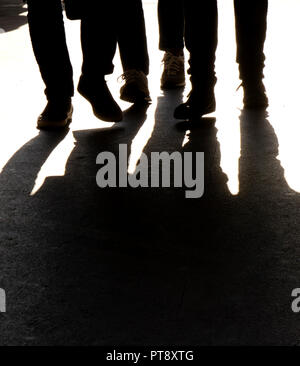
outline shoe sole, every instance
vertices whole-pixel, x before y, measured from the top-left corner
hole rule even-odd
[[[215,112],[216,108],[216,105],[214,104],[210,104],[203,113],[196,114],[194,113],[190,113],[192,114],[188,116],[181,114],[176,114],[176,109],[174,113],[174,117],[175,119],[184,120],[191,120],[200,119],[205,115]]]
[[[260,110],[267,109],[269,107],[269,103],[266,101],[267,102],[259,103],[250,103],[244,102],[244,109],[253,110]]]
[[[123,116],[122,111],[120,115],[121,116],[113,117],[109,117],[98,112],[94,107],[87,94],[79,87],[77,89],[80,95],[86,99],[90,104],[92,106],[93,114],[99,119],[105,122],[121,122],[123,118]]]
[[[65,120],[57,121],[45,121],[39,120],[38,119],[36,128],[40,130],[60,130],[69,127],[69,126],[72,121],[73,107],[72,105],[70,112],[69,111],[68,116]]]
[[[117,117],[109,117],[98,112],[93,108],[92,107],[93,113],[95,116],[96,117],[102,121],[107,122],[121,122],[123,119],[123,115],[121,115]]]
[[[181,83],[175,83],[177,84],[167,83],[161,84],[161,87],[159,87],[163,90],[166,90],[177,89],[185,87],[186,83],[187,82],[183,82]]]
[[[140,103],[150,103],[152,100],[150,96],[151,95],[146,95],[144,94],[132,96],[124,94],[121,94],[120,97],[121,100],[131,103],[135,104]]]

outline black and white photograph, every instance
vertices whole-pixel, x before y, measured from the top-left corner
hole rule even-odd
[[[202,348],[294,347],[300,344],[300,0],[0,0],[0,348],[94,348],[103,362],[119,361],[134,364],[160,361],[199,362]]]

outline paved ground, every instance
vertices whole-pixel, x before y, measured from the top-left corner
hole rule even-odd
[[[118,124],[106,124],[94,118],[87,103],[77,94],[74,99],[75,112],[71,130],[60,134],[38,132],[35,128],[35,121],[45,102],[42,92],[43,86],[32,54],[24,10],[17,0],[0,0],[0,25],[6,32],[0,35],[0,130],[0,168],[0,285],[7,293],[7,312],[0,314],[0,345],[299,345],[300,315],[291,311],[291,290],[300,286],[300,252],[299,95],[299,2],[291,0],[273,0],[270,5],[268,38],[266,44],[266,84],[270,101],[268,113],[240,111],[241,91],[235,91],[238,85],[237,68],[234,62],[234,44],[231,0],[222,1],[220,5],[220,35],[217,66],[219,79],[216,91],[218,107],[215,114],[194,125],[175,121],[172,116],[173,109],[189,90],[162,93],[159,88],[161,54],[157,49],[157,30],[155,1],[144,1],[151,56],[150,84],[153,102],[148,108],[132,108],[128,103],[120,103],[125,112],[124,121]],[[142,150],[148,155],[153,151],[205,151],[205,195],[199,199],[185,199],[183,188],[122,188],[100,189],[95,184],[97,154],[104,150],[117,153],[119,144],[127,144],[131,153],[130,168],[134,169]],[[77,80],[80,68],[79,23],[67,21],[68,41]],[[122,71],[116,56],[116,71],[109,79],[109,84],[117,99],[120,85],[115,81]]]

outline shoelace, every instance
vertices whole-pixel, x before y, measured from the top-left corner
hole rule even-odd
[[[179,61],[179,57],[174,56],[170,54],[166,54],[162,62],[165,64],[165,69],[169,75],[176,75],[180,70],[181,62]]]
[[[264,94],[265,92],[265,88],[262,84],[262,86],[258,86],[256,90],[262,91],[261,92],[261,94]],[[245,82],[244,84],[243,80],[237,88],[236,91],[238,91],[241,87],[245,88]]]
[[[242,81],[238,87],[237,87],[236,91],[237,91],[242,87],[244,86]]]
[[[125,81],[128,83],[130,83],[136,81],[137,78],[139,78],[139,71],[135,70],[128,70],[130,71],[126,71],[120,76],[119,76],[117,80],[120,82]]]

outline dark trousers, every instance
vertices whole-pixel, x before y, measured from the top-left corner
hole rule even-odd
[[[149,64],[143,8],[141,0],[131,0],[127,3],[123,0],[115,0],[107,2],[102,2],[94,8],[90,6],[90,10],[82,20],[81,29],[81,39],[83,54],[82,74],[94,83],[104,79],[104,75],[112,73],[113,69],[112,61],[115,53],[117,42],[119,42],[121,57],[124,70],[135,69],[143,71],[148,75],[149,69]],[[45,93],[48,99],[63,98],[73,96],[74,92],[72,68],[67,47],[61,4],[61,0],[28,0],[28,21],[33,50],[44,82],[46,86]]]
[[[263,72],[265,57],[263,49],[266,37],[267,23],[268,0],[235,0],[234,4],[235,8],[235,14],[237,46],[237,61],[239,64],[240,75],[241,79],[247,81],[253,79],[255,80],[263,78]]]
[[[68,51],[67,47],[62,13],[61,0],[28,0],[28,20],[31,39],[34,53],[40,69],[41,75],[46,86],[45,93],[48,99],[72,97],[74,92],[73,79],[73,73]]]
[[[192,83],[196,85],[214,85],[216,79],[214,68],[217,43],[217,23],[218,25],[217,0],[197,1],[184,0],[185,32],[185,40],[186,46],[190,54],[190,71]],[[237,52],[237,61],[239,64],[240,76],[243,81],[256,81],[262,78],[265,58],[263,50],[266,34],[267,20],[268,0],[234,0],[236,28]]]
[[[191,77],[193,88],[197,87],[206,88],[211,85],[214,85],[216,80],[215,75],[215,56],[217,44],[217,33],[218,23],[217,0],[206,0],[196,1],[184,0],[185,32],[185,45],[190,54],[189,62],[190,68],[188,71]]]
[[[116,49],[117,44],[119,45],[120,55],[124,71],[134,69],[142,71],[147,75],[149,72],[149,60],[143,9],[141,0],[132,0],[128,1],[120,0],[110,0],[112,1],[91,6],[86,16],[82,18],[81,27],[81,32],[83,55],[82,75],[92,80],[102,75],[112,73],[114,67],[112,62]]]
[[[116,26],[117,32],[117,39],[119,47],[122,64],[125,71],[132,69],[142,71],[147,75],[149,72],[149,58],[147,46],[147,41],[143,8],[141,0],[131,0],[127,1],[123,0],[118,1],[119,6],[118,19]]]
[[[104,79],[104,75],[112,74],[114,67],[112,61],[114,57],[117,45],[114,27],[114,21],[111,15],[113,11],[113,7],[112,2],[103,2],[101,5],[99,1],[98,4],[93,6],[89,5],[87,9],[85,9],[85,16],[82,17],[81,22],[81,43],[83,56],[82,73],[85,79],[97,84],[99,81]]]
[[[165,51],[173,49],[180,50],[184,48],[184,0],[158,0],[158,12],[159,34],[159,46],[160,50]]]

